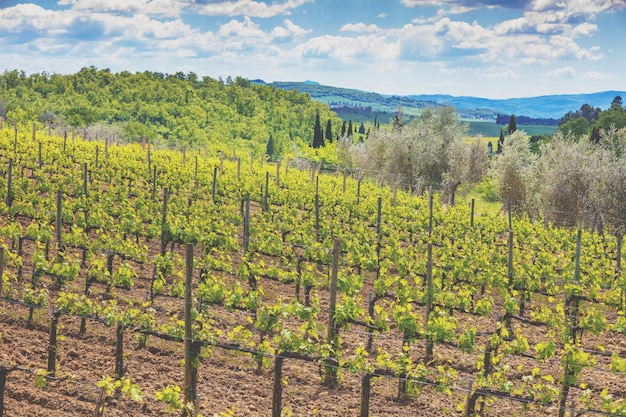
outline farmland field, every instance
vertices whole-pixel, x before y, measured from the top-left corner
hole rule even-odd
[[[320,175],[314,166],[263,163],[258,156],[209,153],[206,149],[156,150],[150,144],[121,146],[109,141],[85,141],[70,131],[51,136],[28,125],[0,129],[0,233],[3,255],[0,295],[0,391],[6,416],[34,416],[149,415],[181,414],[190,366],[199,374],[194,386],[196,410],[203,415],[274,416],[410,416],[482,415],[486,416],[625,415],[626,337],[625,301],[626,277],[621,267],[621,241],[612,236],[555,227],[551,222],[473,214],[468,205],[444,208],[437,197],[417,196],[344,173]],[[185,291],[192,289],[192,303],[185,305]]]

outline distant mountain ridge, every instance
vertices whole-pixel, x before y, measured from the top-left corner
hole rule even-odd
[[[368,109],[374,113],[380,112],[393,113],[401,106],[404,112],[410,115],[416,114],[425,107],[445,105],[453,106],[462,117],[489,120],[495,120],[497,114],[524,116],[535,118],[547,118],[560,119],[566,112],[579,110],[583,104],[588,104],[593,107],[598,107],[603,110],[609,107],[613,99],[617,96],[626,97],[626,91],[608,91],[592,93],[549,95],[523,98],[493,99],[465,96],[437,95],[387,95],[360,90],[322,85],[308,79],[306,82],[294,82],[276,81],[269,84],[282,89],[295,89],[301,92],[309,94],[314,100],[326,103],[333,107],[350,107]],[[265,83],[261,80],[253,80],[254,83]]]

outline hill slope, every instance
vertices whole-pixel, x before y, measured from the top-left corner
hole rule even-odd
[[[321,85],[313,82],[274,82],[270,84],[283,89],[295,89],[301,92],[309,94],[313,99],[330,104],[333,108],[341,105],[368,108],[374,113],[379,112],[395,112],[398,106],[402,106],[405,113],[414,114],[426,106],[447,105],[455,107],[460,114],[469,117],[487,119],[493,119],[498,114],[511,114],[527,116],[535,118],[550,118],[559,119],[569,111],[577,111],[584,103],[603,109],[609,108],[613,98],[619,95],[625,98],[626,92],[622,91],[611,91],[583,94],[561,95],[550,95],[524,98],[492,99],[464,96],[436,95],[384,95],[372,92]]]

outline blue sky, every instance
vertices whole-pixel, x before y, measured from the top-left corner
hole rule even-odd
[[[213,77],[239,76],[268,81],[296,81],[313,80],[324,84],[390,94],[443,94],[501,98],[592,92],[611,90],[626,90],[626,0],[272,0],[36,0],[31,2],[0,0],[0,71],[18,69],[26,72],[71,73],[88,66],[119,71],[193,72]]]

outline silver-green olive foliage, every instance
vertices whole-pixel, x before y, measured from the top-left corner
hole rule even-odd
[[[353,145],[350,150],[350,162],[355,164],[370,176],[381,178],[390,184],[396,183],[407,189],[420,193],[429,188],[438,191],[443,191],[447,200],[454,203],[454,192],[461,183],[478,181],[485,170],[487,158],[487,147],[474,144],[466,144],[464,140],[466,129],[451,106],[425,109],[407,124],[398,124],[391,130],[374,130],[364,144]]]

